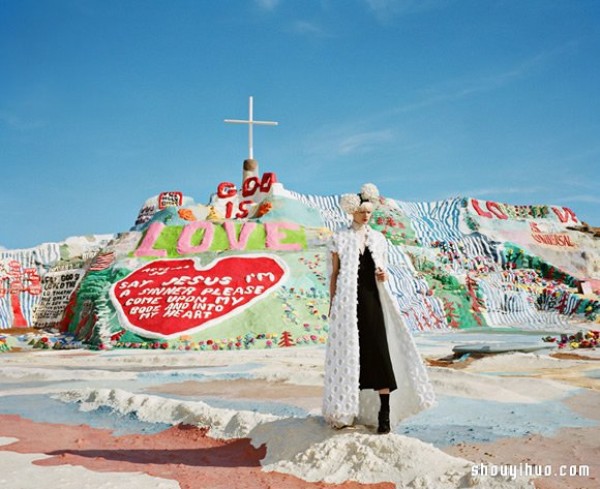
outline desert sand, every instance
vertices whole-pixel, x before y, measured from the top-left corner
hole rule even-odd
[[[324,350],[323,345],[262,350],[179,352],[175,351],[44,351],[25,349],[0,355],[0,485],[12,489],[34,489],[49,481],[62,488],[251,488],[455,488],[595,488],[599,486],[600,393],[599,389],[600,353],[595,350],[562,352],[549,348],[532,353],[511,352],[449,362],[453,345],[483,342],[542,342],[540,333],[522,334],[464,331],[416,335],[417,346],[428,367],[438,400],[436,406],[403,422],[392,435],[375,435],[373,427],[358,426],[354,429],[332,430],[320,416]]]

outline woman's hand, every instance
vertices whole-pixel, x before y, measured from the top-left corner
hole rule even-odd
[[[383,282],[387,280],[387,275],[386,271],[380,268],[377,268],[375,272],[376,278],[379,282]]]
[[[331,258],[332,260],[332,273],[331,273],[329,290],[330,294],[330,304],[328,314],[329,318],[331,315],[331,310],[337,287],[337,280],[340,268],[340,259],[338,253],[332,252]]]

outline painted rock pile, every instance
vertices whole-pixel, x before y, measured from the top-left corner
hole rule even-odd
[[[329,240],[333,232],[350,224],[340,204],[340,196],[312,196],[286,190],[271,173],[262,176],[249,177],[239,193],[231,182],[221,182],[208,205],[202,205],[180,192],[164,192],[146,201],[130,231],[109,236],[47,244],[28,250],[0,250],[0,329],[35,327],[45,333],[26,339],[30,348],[65,349],[85,346],[97,349],[118,348],[189,351],[275,348],[325,344],[328,333],[329,287]],[[578,230],[579,219],[569,208],[550,206],[520,206],[460,197],[434,202],[407,202],[379,196],[370,226],[388,238],[389,288],[409,330],[416,331],[494,327],[566,331],[571,321],[600,324],[600,239]],[[558,344],[594,347],[594,337],[556,338]]]
[[[20,339],[30,347],[34,349],[41,349],[46,350],[50,349],[57,350],[61,350],[80,349],[86,346],[81,341],[76,339],[74,335],[68,334],[46,334],[42,335],[32,334],[22,336]]]
[[[6,336],[0,336],[0,353],[2,353],[10,351],[11,349],[8,342],[8,337]]]
[[[558,348],[562,349],[569,348],[573,349],[586,348],[595,349],[600,343],[600,331],[596,330],[592,330],[590,331],[580,331],[573,335],[563,334],[557,337],[549,336],[542,338],[544,342],[552,342],[557,344]]]

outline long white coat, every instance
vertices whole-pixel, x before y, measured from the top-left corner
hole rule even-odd
[[[323,407],[323,414],[327,422],[334,426],[350,425],[354,422],[367,425],[376,425],[380,402],[376,390],[359,390],[359,344],[357,322],[357,282],[359,259],[359,236],[353,229],[349,228],[336,232],[331,240],[329,250],[338,253],[340,260],[340,267],[335,295],[332,303],[329,325],[329,336],[326,350]],[[398,389],[390,394],[390,421],[392,428],[405,418],[433,405],[435,398],[427,373],[412,336],[405,324],[395,301],[384,282],[377,282],[383,313],[390,355]],[[366,246],[370,249],[376,268],[387,269],[387,240],[381,233],[367,226]]]

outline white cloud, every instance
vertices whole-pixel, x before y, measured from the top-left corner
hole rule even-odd
[[[45,123],[39,120],[27,120],[23,118],[8,112],[4,111],[0,111],[0,124],[4,124],[10,128],[15,129],[21,131],[26,131],[36,129],[45,126]]]
[[[364,153],[376,148],[380,144],[389,142],[393,140],[393,132],[389,129],[383,130],[357,133],[344,137],[336,142],[337,152],[342,155],[353,153]]]
[[[314,22],[305,21],[301,20],[296,20],[292,25],[291,29],[294,33],[307,36],[314,37],[331,37],[331,34],[321,27],[321,26]]]
[[[387,144],[398,139],[393,130],[389,128],[385,129],[365,129],[356,124],[347,124],[342,126],[320,128],[308,141],[307,152],[315,158],[328,159],[354,154],[364,154],[378,149],[383,144]]]
[[[548,189],[540,186],[528,186],[526,187],[493,187],[467,190],[460,193],[460,195],[471,197],[478,197],[496,195],[531,194],[541,192]]]
[[[255,2],[258,6],[260,8],[263,10],[271,11],[275,9],[279,4],[281,0],[255,0]]]
[[[525,187],[521,186],[508,186],[506,187],[490,187],[476,188],[457,191],[450,193],[446,198],[464,197],[481,199],[483,200],[502,201],[519,199],[520,198],[515,196],[536,194],[541,195],[549,190],[547,187],[539,186],[529,186]]]
[[[453,0],[365,0],[368,7],[378,20],[382,22],[387,22],[400,15],[412,14],[442,8],[448,4]]]
[[[525,73],[523,69],[517,68],[487,76],[468,80],[467,79],[452,81],[447,83],[443,86],[433,87],[422,91],[421,99],[412,103],[397,108],[395,112],[409,112],[442,103],[462,99],[474,94],[488,92],[506,85],[514,80],[522,77]]]
[[[571,52],[578,47],[578,41],[569,41],[555,48],[538,53],[504,70],[487,75],[473,76],[466,76],[437,84],[421,91],[420,100],[395,108],[394,112],[399,113],[412,111],[442,103],[458,100],[477,94],[489,92],[503,87],[528,76],[537,69],[545,65],[554,58],[560,55]]]
[[[596,146],[586,148],[582,147],[577,148],[572,152],[562,157],[554,160],[568,166],[572,166],[577,163],[589,161],[590,162],[597,162],[600,151],[600,145],[594,145]],[[596,182],[592,179],[586,178],[579,175],[567,175],[563,181],[565,183],[575,186],[583,187],[592,189],[596,189],[598,186]]]
[[[596,195],[591,195],[575,195],[562,197],[558,200],[566,202],[582,202],[589,203],[600,204],[600,197]]]

